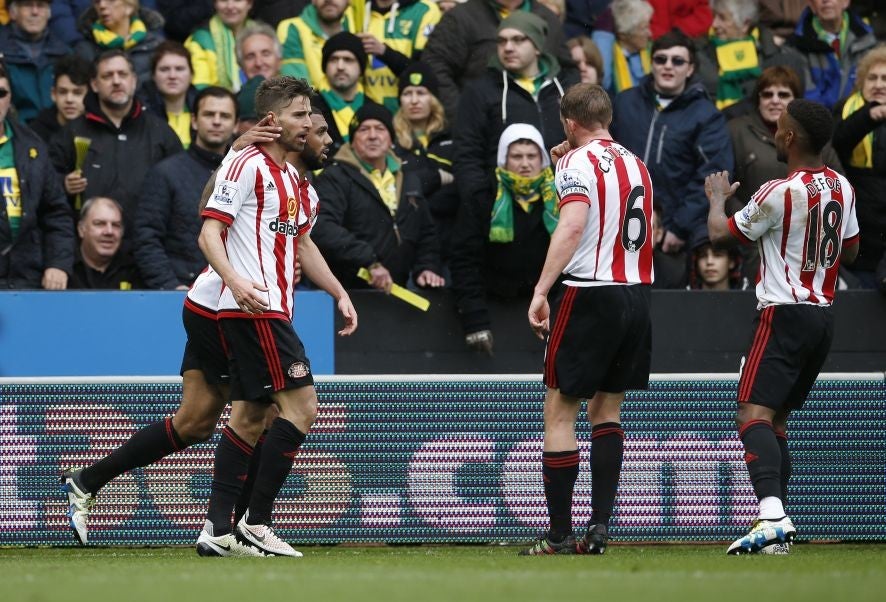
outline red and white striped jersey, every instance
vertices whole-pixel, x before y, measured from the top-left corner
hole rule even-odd
[[[218,219],[229,226],[223,236],[228,258],[233,268],[244,278],[264,284],[268,289],[266,300],[269,308],[262,314],[254,316],[241,311],[228,287],[222,286],[218,304],[218,317],[292,319],[295,266],[297,255],[298,238],[310,231],[316,218],[319,200],[313,187],[306,181],[300,183],[297,171],[289,163],[282,169],[259,147],[253,145],[246,148],[218,172],[214,190],[202,214],[204,218]]]
[[[745,242],[757,241],[761,260],[756,291],[760,308],[770,305],[803,303],[826,306],[832,303],[843,244],[854,244],[859,232],[855,204],[855,191],[845,177],[827,167],[816,169],[797,170],[784,179],[767,182],[754,195],[748,205],[729,219],[728,225],[734,236]]]
[[[222,279],[211,266],[206,266],[192,284],[187,293],[185,300],[186,307],[192,311],[207,318],[216,319],[218,310],[218,303],[223,285]]]
[[[598,139],[571,151],[558,161],[555,182],[560,200],[560,206],[576,200],[590,205],[587,223],[576,251],[564,270],[567,277],[564,283],[576,286],[593,286],[599,284],[651,284],[653,280],[653,243],[651,230],[653,199],[653,190],[650,176],[644,163],[626,148],[611,140]]]

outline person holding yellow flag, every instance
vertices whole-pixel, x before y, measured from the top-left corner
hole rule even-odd
[[[772,31],[758,24],[759,14],[758,3],[745,0],[710,0],[714,16],[712,26],[707,37],[698,42],[698,74],[719,110],[728,110],[727,118],[750,113],[755,107],[756,99],[749,98],[764,68],[777,65],[784,65],[797,73],[806,88],[806,71],[802,56],[794,49],[786,45],[776,46]]]
[[[861,59],[857,68],[856,91],[836,107],[837,120],[833,137],[833,145],[845,169],[845,174],[856,190],[857,198],[857,214],[861,238],[858,260],[850,268],[864,286],[874,288],[877,284],[874,273],[886,250],[886,200],[882,193],[886,183],[886,46],[880,44]]]

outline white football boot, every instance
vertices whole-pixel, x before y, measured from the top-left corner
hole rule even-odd
[[[86,545],[88,540],[87,527],[87,517],[95,502],[94,494],[80,490],[73,477],[79,470],[69,469],[64,471],[60,479],[62,491],[66,493],[68,501],[68,513],[69,525],[77,541],[82,545]]]
[[[748,534],[732,543],[727,550],[727,554],[733,555],[759,553],[763,548],[775,544],[792,542],[796,536],[796,530],[790,518],[785,516],[780,519],[756,519]]]
[[[265,557],[264,553],[251,545],[240,541],[233,533],[229,533],[217,536],[213,535],[213,528],[210,522],[206,521],[205,525],[198,538],[196,545],[196,550],[198,555],[206,557]]]
[[[278,537],[273,531],[270,526],[264,524],[254,525],[247,524],[247,520],[249,515],[248,509],[236,526],[236,532],[239,537],[251,544],[269,556],[278,556],[301,557],[304,555]]]

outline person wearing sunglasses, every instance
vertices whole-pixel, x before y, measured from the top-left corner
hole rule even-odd
[[[0,63],[0,183],[3,197],[0,201],[0,220],[6,223],[0,226],[0,289],[33,289],[62,290],[66,288],[73,268],[75,243],[73,218],[59,180],[53,170],[45,144],[34,132],[9,115],[12,99],[9,75]]]
[[[775,66],[764,69],[752,93],[755,100],[753,112],[731,120],[728,125],[735,156],[734,180],[741,184],[726,206],[730,215],[748,203],[754,193],[766,182],[787,177],[788,173],[786,163],[778,162],[774,138],[778,119],[792,99],[802,97],[803,88],[800,78],[793,70],[785,66]],[[743,272],[748,279],[755,278],[759,265],[759,257],[754,245],[746,245],[741,248],[744,257]],[[842,173],[842,165],[829,143],[824,147],[822,154],[826,165]]]
[[[698,41],[698,73],[706,88],[720,110],[727,110],[727,118],[752,112],[756,103],[751,96],[756,81],[763,69],[776,65],[785,65],[791,68],[803,79],[805,72],[803,58],[796,50],[788,46],[776,46],[772,31],[759,24],[759,3],[743,0],[710,0],[714,16],[710,34]]]
[[[696,66],[693,42],[682,32],[673,31],[656,40],[651,46],[652,66],[650,75],[645,76],[638,85],[615,96],[612,132],[614,138],[642,159],[650,170],[657,203],[661,208],[663,233],[660,249],[669,255],[685,254],[684,246],[696,231],[705,229],[708,203],[704,191],[704,177],[716,171],[733,169],[732,145],[728,137],[725,118],[715,107],[701,83],[691,80]]]

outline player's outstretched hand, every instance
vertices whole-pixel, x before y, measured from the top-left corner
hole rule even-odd
[[[570,151],[572,150],[572,148],[568,141],[564,141],[559,144],[551,149],[550,152],[551,161],[554,166],[557,162]]]
[[[270,125],[270,116],[268,114],[234,141],[232,147],[235,151],[239,151],[254,143],[263,143],[272,142],[279,138],[282,131],[282,127],[275,125]]]
[[[358,323],[357,313],[348,295],[344,294],[337,302],[337,306],[345,321],[345,327],[337,333],[341,336],[347,336],[351,334],[357,329]]]
[[[536,293],[533,297],[529,308],[528,315],[530,326],[538,337],[543,340],[549,332],[549,324],[550,308],[546,296]]]
[[[723,201],[723,202],[735,193],[740,186],[740,182],[729,183],[729,171],[721,171],[708,175],[705,180],[705,192],[710,202]]]
[[[234,298],[241,310],[249,314],[262,314],[268,307],[265,296],[259,293],[268,293],[268,288],[260,283],[252,282],[244,278],[238,277],[227,284],[231,291]]]

